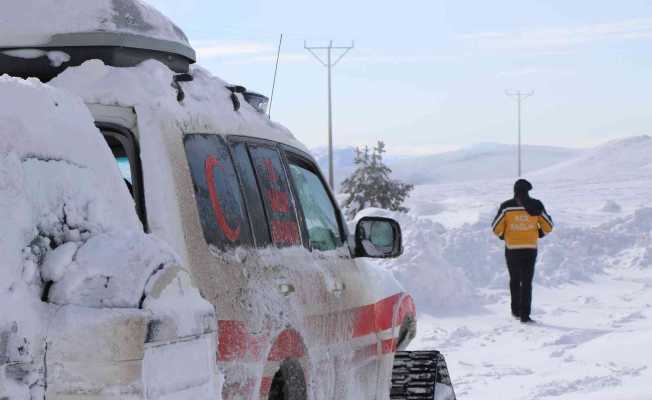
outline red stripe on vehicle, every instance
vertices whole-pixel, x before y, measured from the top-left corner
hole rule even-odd
[[[354,310],[354,322],[353,337],[358,337],[365,336],[369,334],[393,328],[392,322],[394,313],[394,309],[396,304],[400,298],[401,294],[397,294],[387,298],[375,304],[364,306]]]
[[[398,294],[382,300],[377,303],[339,312],[307,317],[304,324],[313,334],[317,334],[328,344],[343,342],[356,338],[388,330],[393,327],[394,312],[402,294]],[[271,339],[262,335],[256,336],[249,334],[246,323],[242,321],[219,320],[219,333],[218,360],[223,361],[261,361],[264,357],[263,351],[266,343]],[[289,358],[300,358],[306,353],[301,336],[295,331],[289,330],[281,333],[278,337],[268,357],[272,361],[279,361]],[[414,305],[410,296],[403,296],[398,311],[397,325],[401,324],[405,315],[414,315]],[[343,321],[351,321],[352,332],[346,336],[342,336]]]
[[[365,336],[376,331],[375,312],[375,305],[367,305],[353,310],[353,320],[354,324],[353,333],[353,338],[358,337]]]
[[[404,320],[407,316],[416,317],[416,309],[415,305],[411,296],[405,295],[401,301],[398,312],[398,321],[396,321],[396,325],[399,326],[403,323]]]
[[[381,354],[385,354],[394,353],[396,350],[397,346],[397,342],[395,338],[391,338],[393,339],[388,339],[381,342]]]
[[[396,306],[402,294],[397,294],[379,302],[375,305],[376,327],[376,331],[384,331],[390,329],[394,326],[393,323],[393,319]]]
[[[266,338],[262,337],[257,337],[250,334],[244,322],[238,321],[220,320],[218,324],[218,361],[260,361],[263,348]]]
[[[293,358],[297,359],[303,357],[305,353],[305,348],[300,335],[295,330],[284,330],[277,338],[272,348],[268,357],[268,361],[281,361],[289,358]]]

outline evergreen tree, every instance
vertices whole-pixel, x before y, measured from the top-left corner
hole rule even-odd
[[[349,218],[353,218],[360,210],[370,207],[376,207],[396,211],[404,212],[409,211],[402,205],[414,186],[390,179],[391,169],[383,163],[383,155],[386,151],[384,143],[380,140],[372,152],[367,145],[362,149],[356,147],[355,163],[356,169],[341,185],[341,191],[347,195],[343,205]]]

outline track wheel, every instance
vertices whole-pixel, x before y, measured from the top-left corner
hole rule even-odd
[[[456,400],[444,355],[437,351],[400,351],[395,354],[390,395],[390,400]]]

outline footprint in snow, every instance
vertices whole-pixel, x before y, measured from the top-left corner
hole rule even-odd
[[[535,388],[530,397],[532,399],[540,399],[546,397],[556,397],[572,393],[583,392],[587,393],[592,392],[609,387],[620,386],[622,382],[620,379],[613,376],[590,376],[571,380],[557,380],[539,385]]]
[[[617,320],[612,322],[612,326],[616,328],[619,328],[626,324],[636,321],[646,319],[644,315],[639,311],[637,311],[629,314]]]
[[[427,340],[441,341],[442,340],[447,336],[448,336],[448,331],[444,329],[440,328],[434,328],[424,335],[424,339]]]
[[[544,347],[553,346],[563,346],[565,350],[573,349],[577,347],[592,340],[596,339],[609,333],[609,332],[597,330],[575,330],[560,336],[555,340],[543,344]],[[557,357],[559,357],[563,354],[558,354]]]

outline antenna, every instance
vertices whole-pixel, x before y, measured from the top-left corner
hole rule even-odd
[[[269,105],[268,112],[268,116],[271,120],[271,114],[274,95],[278,71],[280,56],[283,39],[283,34],[280,35],[280,36],[277,54],[276,61],[276,63],[274,75],[272,88],[271,92]]]

